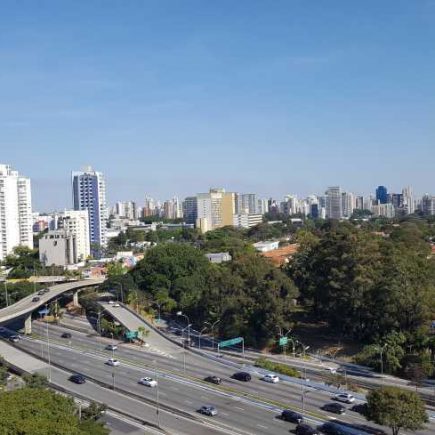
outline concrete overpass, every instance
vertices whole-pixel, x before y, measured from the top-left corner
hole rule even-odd
[[[49,288],[50,291],[40,296],[38,295],[39,300],[36,302],[31,302],[35,295],[34,293],[22,299],[14,304],[0,310],[0,324],[5,323],[25,316],[25,334],[31,334],[31,320],[32,312],[45,305],[51,300],[63,294],[63,293],[73,291],[73,301],[75,305],[78,305],[78,291],[84,288],[101,284],[106,278],[98,278],[94,279],[89,279],[55,285]]]

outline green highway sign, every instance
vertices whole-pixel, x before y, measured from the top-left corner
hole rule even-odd
[[[223,341],[220,342],[219,345],[220,348],[230,346],[235,345],[243,341],[243,337],[237,337],[235,338]]]
[[[280,337],[279,340],[279,344],[280,346],[284,346],[288,344],[288,337]]]
[[[130,331],[125,332],[125,338],[128,339],[134,339],[138,337],[138,331],[132,331],[128,330]]]

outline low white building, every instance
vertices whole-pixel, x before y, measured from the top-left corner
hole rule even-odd
[[[248,214],[244,213],[246,214],[237,214],[233,216],[233,226],[239,228],[250,228],[262,223],[263,221],[263,216],[260,214]]]
[[[78,261],[86,261],[90,256],[90,244],[89,227],[88,210],[65,210],[59,218],[58,223],[59,229],[62,228],[71,233],[75,236],[76,244],[76,253]]]
[[[216,263],[218,264],[224,262],[228,262],[232,260],[232,258],[229,252],[223,252],[219,253],[209,253],[205,254],[206,258],[212,263]]]
[[[257,251],[262,252],[267,252],[278,249],[279,247],[279,241],[266,241],[262,242],[258,242],[253,244],[254,247]]]

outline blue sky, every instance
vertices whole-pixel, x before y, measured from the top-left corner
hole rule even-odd
[[[71,206],[70,172],[89,164],[106,174],[109,202],[131,199],[142,201],[146,194],[163,199],[205,191],[212,186],[276,197],[289,193],[307,194],[324,192],[326,186],[339,184],[358,193],[371,192],[380,183],[398,192],[404,185],[412,185],[417,193],[435,192],[434,173],[435,147],[435,0],[351,0],[313,1],[299,0],[267,1],[111,0],[1,1],[0,10],[0,162],[9,163],[33,180],[34,209],[61,208]]]

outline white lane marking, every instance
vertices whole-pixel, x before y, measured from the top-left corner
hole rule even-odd
[[[257,424],[256,426],[263,429],[267,429],[269,428],[265,426],[260,424]]]
[[[244,411],[244,408],[239,407],[235,406],[234,408],[238,409],[242,411]]]
[[[188,400],[185,400],[184,403],[190,404],[190,405],[194,403]]]

